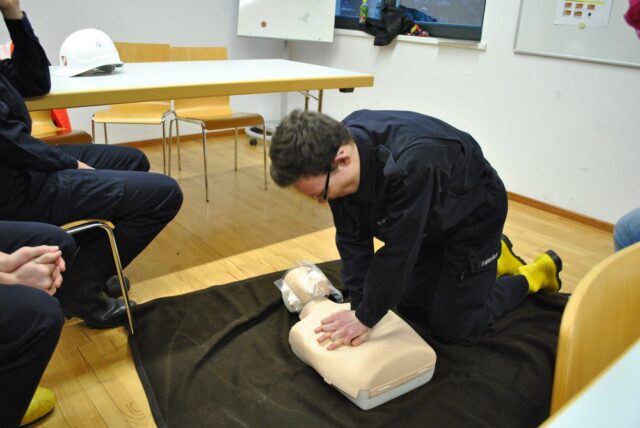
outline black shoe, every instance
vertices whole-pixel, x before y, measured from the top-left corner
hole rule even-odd
[[[127,322],[126,310],[124,301],[114,298],[108,298],[104,297],[95,305],[90,305],[85,303],[67,302],[63,305],[64,314],[68,318],[75,316],[84,320],[87,325],[92,328],[101,329],[111,328],[123,325]],[[130,300],[131,308],[137,304],[134,301]]]
[[[104,287],[104,291],[107,296],[114,298],[122,297],[122,293],[117,274],[113,275],[105,282]],[[128,293],[130,289],[130,282],[128,278],[124,276],[125,287]]]

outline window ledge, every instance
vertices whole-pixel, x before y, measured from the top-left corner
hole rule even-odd
[[[402,42],[416,43],[440,46],[486,51],[486,43],[466,40],[447,39],[443,38],[410,36],[406,35],[399,35],[395,39]],[[372,38],[374,37],[362,31],[349,29],[335,28],[333,34],[338,35],[354,37]]]

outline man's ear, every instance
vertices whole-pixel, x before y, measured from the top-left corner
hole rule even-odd
[[[353,150],[350,144],[345,144],[339,148],[337,155],[334,159],[334,163],[337,165],[347,166],[352,162]]]

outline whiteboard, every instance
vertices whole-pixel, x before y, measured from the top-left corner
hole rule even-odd
[[[242,36],[258,37],[293,40],[333,42],[334,25],[335,19],[336,0],[239,0],[238,24],[237,35]]]
[[[556,21],[563,21],[557,16],[562,14],[562,8],[571,7],[568,3],[573,3],[574,8],[580,3],[585,9],[590,5],[595,8],[607,3],[596,0],[567,0],[560,2],[556,0],[521,0],[519,21],[514,46],[514,52],[605,63],[625,66],[640,67],[640,42],[634,29],[627,24],[623,16],[629,5],[628,0],[612,0],[608,21],[602,26],[591,26],[577,23],[557,24]]]

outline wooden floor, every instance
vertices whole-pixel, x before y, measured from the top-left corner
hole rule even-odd
[[[179,294],[291,267],[297,259],[318,262],[338,259],[329,207],[290,191],[282,190],[271,183],[268,191],[263,190],[262,171],[262,146],[252,147],[243,139],[240,144],[239,171],[233,172],[233,137],[209,139],[209,175],[211,203],[205,203],[201,146],[194,141],[183,144],[183,171],[173,171],[184,192],[184,204],[178,216],[125,271],[132,281],[132,297],[140,303],[159,297]],[[124,329],[92,330],[76,319],[67,320],[58,346],[41,383],[55,390],[58,401],[55,412],[39,426],[52,427],[100,427],[155,426],[147,401],[133,364]],[[611,234],[516,203],[511,203],[506,228],[516,252],[528,261],[550,247],[564,259],[564,290],[572,290],[588,269],[611,252]],[[154,171],[162,171],[161,149],[157,145],[144,148],[151,161]]]

